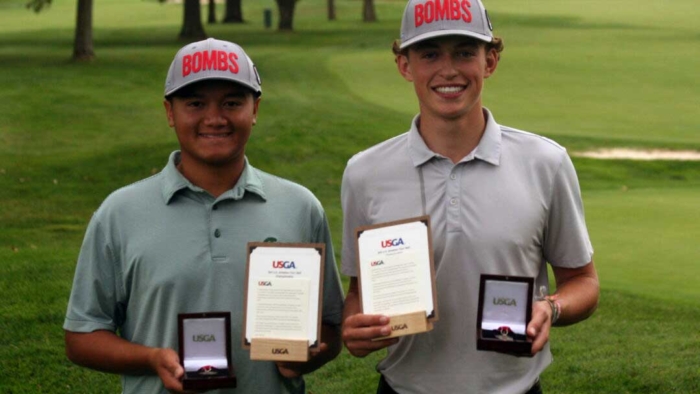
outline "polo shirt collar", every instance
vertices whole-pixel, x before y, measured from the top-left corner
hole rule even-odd
[[[163,179],[162,192],[165,204],[169,204],[172,199],[177,192],[184,189],[189,189],[196,192],[205,192],[203,189],[193,184],[188,180],[178,171],[176,166],[180,161],[180,151],[173,151],[170,156],[167,164],[162,172]],[[218,197],[217,200],[227,199],[228,198],[238,200],[242,198],[246,191],[251,192],[259,196],[264,200],[266,199],[262,180],[258,170],[249,164],[246,157],[244,169],[240,177],[235,186]]]
[[[502,135],[500,126],[496,122],[491,113],[485,106],[483,109],[486,120],[486,125],[484,133],[479,143],[474,151],[474,157],[481,160],[496,166],[500,164]]]
[[[501,131],[500,127],[495,121],[490,111],[484,107],[483,109],[486,120],[486,125],[484,133],[479,143],[472,153],[466,156],[462,161],[469,161],[475,158],[489,163],[493,165],[499,165],[501,153]],[[416,115],[413,120],[408,135],[409,153],[414,166],[418,167],[435,157],[443,157],[432,151],[425,143],[417,127],[420,115]]]
[[[408,133],[408,139],[409,153],[412,161],[415,167],[419,167],[430,160],[434,157],[438,157],[439,155],[432,151],[425,143],[418,129],[418,123],[421,115],[416,115],[413,119],[411,126],[411,128]]]

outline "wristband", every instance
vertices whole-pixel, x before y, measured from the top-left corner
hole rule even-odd
[[[559,318],[560,317],[561,309],[560,303],[556,300],[552,300],[549,296],[544,300],[547,301],[550,306],[551,310],[552,308],[551,324],[554,325]]]
[[[561,313],[561,306],[559,302],[556,298],[556,294],[551,296],[547,294],[547,289],[545,286],[541,286],[539,290],[539,296],[535,298],[538,301],[546,301],[549,305],[551,309],[552,313],[551,318],[551,324],[554,325],[559,318]]]

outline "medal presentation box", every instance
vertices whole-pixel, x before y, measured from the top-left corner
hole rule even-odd
[[[309,352],[319,348],[321,341],[321,318],[325,253],[325,244],[255,243],[249,243],[246,278],[244,324],[242,343],[244,349],[250,350],[250,360],[285,361],[305,362],[309,360]]]
[[[526,328],[531,319],[533,295],[534,278],[525,277],[494,275],[481,275],[480,281],[479,302],[477,321],[477,350],[494,351],[518,356],[531,357],[532,341],[526,336]]]
[[[391,334],[376,340],[415,334],[432,330],[433,324],[438,318],[434,263],[429,215],[356,228],[358,277],[362,314],[381,314],[390,317]]]
[[[179,343],[179,355],[181,364],[185,370],[185,375],[183,379],[183,388],[187,390],[208,390],[222,388],[231,388],[236,387],[236,379],[232,363],[231,352],[231,317],[230,312],[209,312],[205,313],[178,314]]]

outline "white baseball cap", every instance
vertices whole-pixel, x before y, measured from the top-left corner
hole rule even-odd
[[[409,0],[404,12],[401,27],[400,50],[418,42],[440,36],[453,35],[459,35],[472,37],[482,41],[489,42],[493,40],[492,26],[485,8],[480,0]]]
[[[225,80],[235,82],[251,89],[257,97],[262,94],[260,77],[254,64],[241,47],[234,43],[210,38],[205,40],[188,44],[179,50],[170,66],[166,79],[164,96],[168,97],[178,90],[193,83],[208,80]]]

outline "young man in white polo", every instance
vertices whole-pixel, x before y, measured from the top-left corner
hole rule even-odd
[[[167,76],[164,103],[168,122],[177,135],[181,150],[172,153],[163,172],[115,191],[104,201],[91,220],[81,250],[64,326],[67,355],[73,362],[90,368],[122,375],[123,393],[181,393],[184,372],[178,356],[178,313],[231,312],[231,350],[238,388],[210,391],[217,393],[301,394],[305,392],[302,375],[318,368],[337,356],[342,345],[339,337],[343,300],[327,220],[320,203],[306,188],[254,168],[245,158],[245,147],[257,118],[262,90],[255,66],[240,46],[229,42],[210,39],[186,45],[176,54]],[[325,243],[321,352],[305,363],[253,361],[236,338],[241,338],[246,270],[246,244],[252,242],[274,241],[296,243]]]
[[[486,10],[480,0],[410,0],[404,12],[400,40],[393,46],[399,73],[414,86],[420,109],[409,131],[355,155],[349,161],[343,177],[342,198],[344,217],[342,272],[352,278],[344,310],[342,340],[353,355],[360,357],[387,347],[388,355],[377,365],[381,376],[377,393],[425,394],[442,393],[540,393],[539,375],[552,360],[548,342],[551,325],[569,325],[587,318],[597,307],[599,285],[592,259],[593,251],[587,231],[576,172],[564,148],[549,139],[498,124],[490,111],[481,105],[484,81],[495,73],[503,46],[502,40],[493,36]],[[391,333],[387,316],[360,314],[354,228],[418,216],[430,214],[436,271],[439,318],[431,332],[380,341],[371,340]],[[534,302],[527,336],[533,340],[531,358],[477,350],[476,335],[480,274],[535,277],[535,288],[548,285],[547,262],[552,266],[557,286],[549,301]]]

